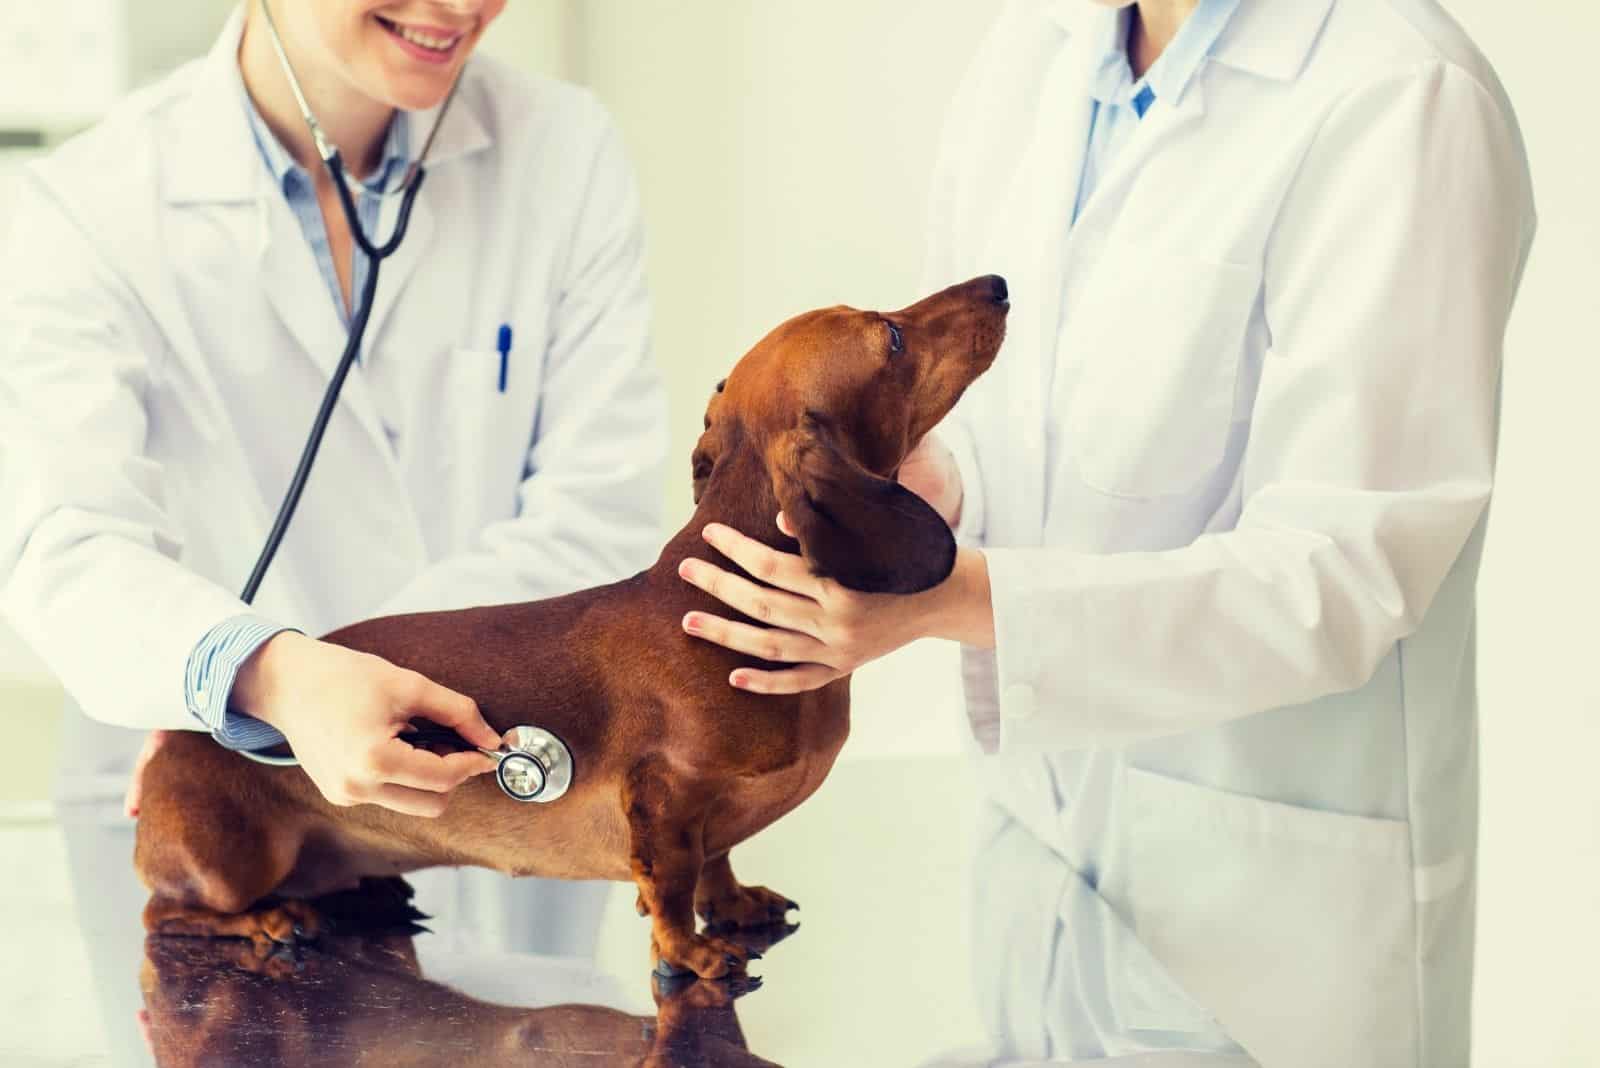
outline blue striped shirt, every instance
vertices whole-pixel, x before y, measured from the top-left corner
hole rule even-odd
[[[241,614],[216,625],[201,638],[189,656],[184,677],[187,709],[208,727],[216,741],[233,750],[270,749],[284,742],[282,734],[268,724],[228,708],[236,675],[246,660],[269,639],[288,628],[252,614]],[[238,83],[240,98],[265,165],[275,178],[312,251],[342,321],[348,326],[349,317],[311,174],[299,165],[271,132],[246,91],[241,77]],[[371,234],[377,225],[381,201],[375,190],[398,187],[409,164],[409,123],[407,114],[398,111],[388,131],[380,165],[367,182],[354,184],[359,221]],[[367,256],[353,249],[352,299],[358,299],[370,268]]]

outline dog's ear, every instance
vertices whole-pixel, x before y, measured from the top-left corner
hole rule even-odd
[[[709,429],[703,433],[691,455],[693,498],[693,503],[698,506],[715,465],[717,448],[713,432]]]
[[[704,415],[704,431],[691,455],[693,498],[695,504],[699,503],[711,474],[722,451],[719,429],[714,418],[727,382],[726,377],[716,384]]]
[[[877,476],[838,450],[824,432],[813,426],[781,434],[769,447],[768,464],[777,497],[807,560],[818,575],[831,578],[848,588],[862,592],[907,594],[923,591],[943,582],[953,571],[957,549],[954,537],[946,522],[922,499],[893,480]]]

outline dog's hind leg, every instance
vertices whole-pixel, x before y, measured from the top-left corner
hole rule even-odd
[[[702,834],[709,797],[698,797],[695,786],[672,775],[663,761],[648,759],[633,770],[624,784],[623,802],[631,836],[630,863],[641,901],[652,921],[652,958],[659,972],[676,975],[688,970],[703,978],[717,978],[744,970],[749,954],[740,946],[715,936],[696,934],[694,899],[703,864]]]
[[[159,766],[168,762],[213,760],[209,739],[174,739],[155,754],[145,773],[159,775],[160,789],[147,789],[137,828],[134,860],[137,873],[153,895],[143,914],[146,929],[153,933],[207,937],[249,937],[261,951],[315,937],[321,926],[317,911],[305,902],[271,897],[295,867],[305,835],[278,807],[262,799],[205,793],[194,784],[202,779],[178,774],[185,768]]]
[[[797,903],[765,887],[741,885],[733,874],[728,854],[724,854],[704,862],[695,893],[695,910],[705,921],[707,931],[723,931],[766,927],[785,923],[788,910],[800,908]]]

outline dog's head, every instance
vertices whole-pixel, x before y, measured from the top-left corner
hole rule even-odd
[[[860,591],[910,593],[942,583],[953,567],[956,549],[950,529],[931,507],[896,481],[896,473],[911,448],[949,412],[968,386],[992,364],[1003,341],[1009,304],[1005,281],[997,276],[986,276],[946,289],[900,311],[883,313],[836,307],[803,314],[781,325],[744,356],[712,396],[693,459],[695,498],[698,503],[730,455],[747,448],[759,456],[802,552],[817,573]]]

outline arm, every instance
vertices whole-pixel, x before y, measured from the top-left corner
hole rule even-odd
[[[545,597],[616,579],[648,564],[659,547],[660,489],[667,438],[664,390],[649,350],[649,312],[644,273],[642,216],[634,180],[616,131],[608,127],[588,181],[589,195],[575,226],[570,270],[559,299],[535,437],[528,454],[516,518],[489,524],[471,549],[426,569],[383,607],[382,615]]]
[[[0,426],[5,427],[0,472],[0,610],[92,717],[114,725],[139,728],[200,728],[185,707],[182,687],[187,659],[197,640],[217,623],[247,610],[233,594],[178,564],[183,539],[165,509],[162,468],[144,453],[148,429],[143,397],[153,377],[148,353],[160,349],[138,303],[39,179],[19,182],[16,221],[0,271]]]

